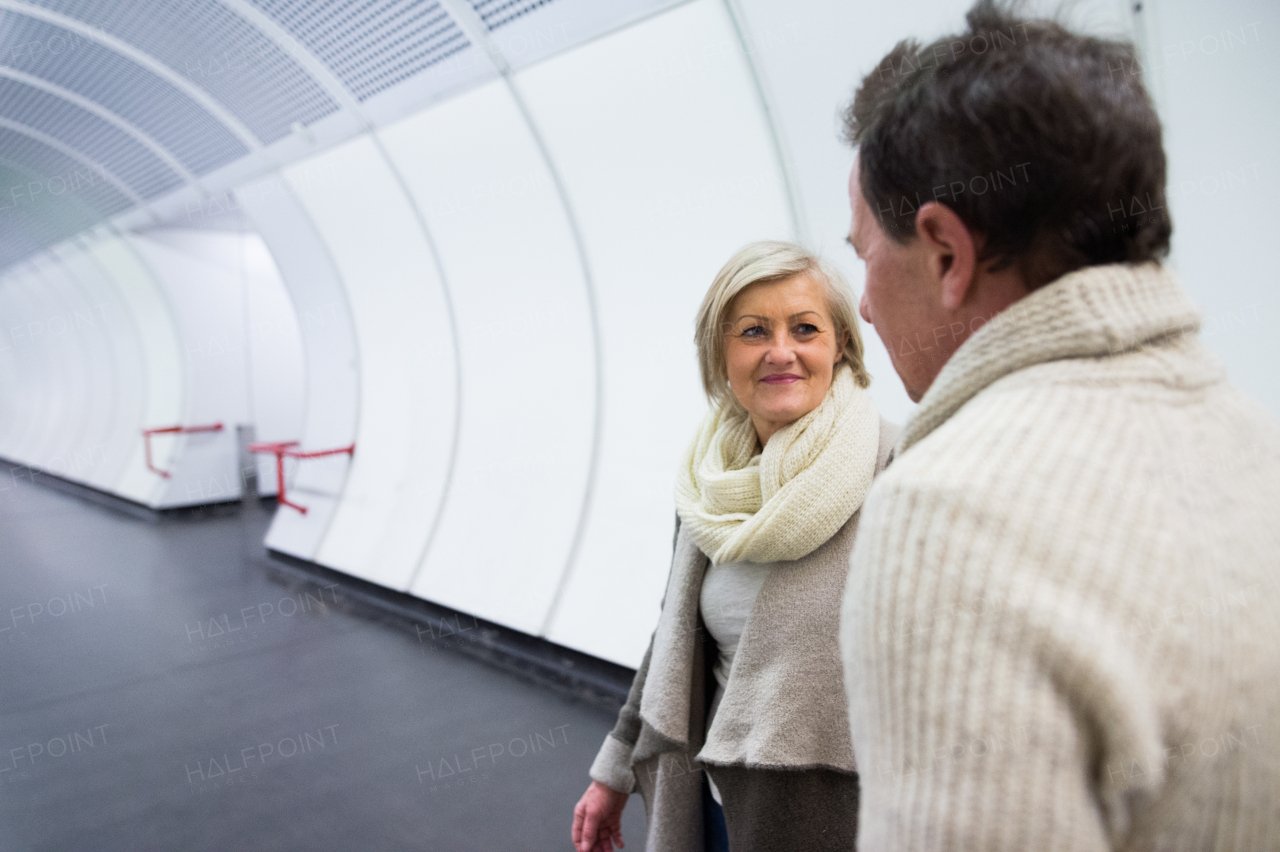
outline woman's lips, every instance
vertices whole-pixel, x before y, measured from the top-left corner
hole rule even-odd
[[[801,377],[793,374],[774,374],[762,378],[761,381],[771,384],[788,384],[801,380]]]

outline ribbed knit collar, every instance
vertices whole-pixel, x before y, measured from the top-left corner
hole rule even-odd
[[[895,450],[896,457],[939,427],[975,395],[1008,373],[1053,360],[1113,355],[1133,350],[1160,338],[1197,332],[1201,317],[1172,272],[1155,263],[1137,265],[1119,264],[1088,267],[1068,274],[1022,298],[996,316],[965,341],[943,367],[905,427]]]

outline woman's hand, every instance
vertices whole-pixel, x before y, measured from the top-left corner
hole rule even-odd
[[[621,815],[630,794],[618,792],[594,779],[575,808],[572,835],[574,847],[580,852],[613,852],[614,843],[619,849],[624,846],[621,834]]]

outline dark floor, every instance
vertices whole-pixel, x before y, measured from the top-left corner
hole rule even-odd
[[[343,597],[342,586],[298,592],[268,580],[262,543],[272,509],[249,505],[224,516],[170,518],[154,524],[15,477],[0,463],[0,850],[443,850],[568,850],[572,808],[588,782],[587,769],[612,720],[612,713],[517,678],[409,633],[328,604]],[[627,852],[643,849],[643,808],[634,796],[623,820]]]

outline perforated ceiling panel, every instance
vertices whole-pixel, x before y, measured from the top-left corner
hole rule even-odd
[[[0,117],[29,126],[70,146],[127,184],[143,197],[153,197],[181,185],[182,179],[149,150],[123,131],[100,118],[62,99],[19,82],[0,78]]]
[[[0,269],[51,243],[73,235],[131,207],[133,203],[91,168],[21,133],[0,127],[0,213]]]
[[[329,66],[358,99],[364,100],[469,47],[467,39],[441,6],[432,0],[250,0]]]
[[[153,73],[117,53],[62,28],[23,15],[0,11],[0,62],[56,84],[104,106],[164,145],[175,157],[196,174],[203,174],[248,154],[248,149],[221,123],[188,96]]]
[[[36,4],[87,22],[150,54],[213,95],[265,144],[286,136],[293,122],[309,124],[339,109],[337,105],[311,76],[262,32],[215,0],[33,0]]]
[[[49,145],[11,132],[25,127],[96,164],[141,198],[159,198],[184,185],[171,161],[214,183],[233,178],[209,175],[248,156],[255,140],[267,146],[286,137],[297,124],[309,125],[338,112],[341,98],[310,74],[322,62],[359,101],[386,92],[367,107],[420,108],[430,94],[440,97],[476,84],[487,77],[470,72],[488,61],[468,54],[477,51],[438,0],[29,0],[0,10],[0,64],[50,84],[50,92],[29,80],[0,78],[0,124],[14,122],[4,134],[0,157],[7,164],[0,190],[0,266],[131,207],[128,196],[100,177],[94,184],[80,178],[63,194],[15,203],[5,194],[23,196],[20,186],[62,186],[66,176],[93,172],[93,167],[63,156]],[[509,26],[494,42],[515,67],[523,67],[682,0],[583,0],[559,4],[548,0],[467,0],[490,31]],[[66,98],[89,100],[121,120],[114,123]],[[292,57],[296,45],[278,43],[283,29],[312,56]],[[38,15],[63,16],[59,23]],[[265,26],[263,14],[280,28]],[[157,146],[173,158],[157,155]]]
[[[41,222],[40,218],[49,219],[47,213],[43,216],[33,215],[33,211],[21,209],[10,193],[16,188],[20,196],[26,184],[40,177],[16,168],[0,157],[0,269],[46,245],[46,238],[51,230],[46,223]],[[88,217],[94,215],[86,211],[84,215]]]
[[[472,6],[490,31],[494,30],[552,2],[552,0],[470,0]]]

